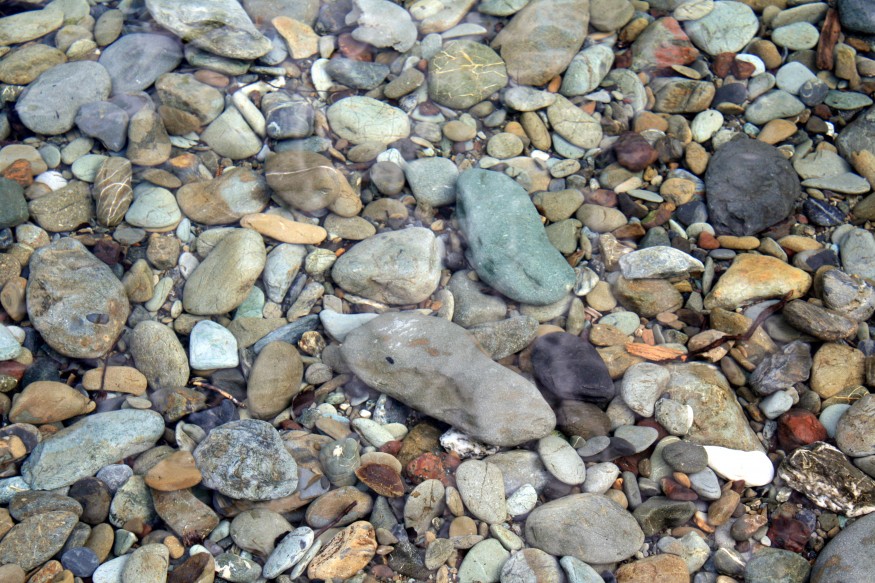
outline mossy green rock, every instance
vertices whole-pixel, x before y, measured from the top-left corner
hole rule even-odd
[[[506,175],[487,170],[474,169],[463,172],[457,183],[457,214],[460,226],[468,242],[468,257],[480,278],[501,293],[514,300],[528,304],[545,305],[558,301],[570,291],[575,280],[574,271],[548,239],[538,213],[525,190]]]

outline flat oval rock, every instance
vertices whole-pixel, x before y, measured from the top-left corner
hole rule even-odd
[[[532,349],[532,365],[535,378],[541,386],[560,399],[577,400],[592,402],[605,402],[611,400],[615,393],[614,385],[606,365],[597,351],[590,343],[575,335],[563,332],[541,335],[534,343]]]

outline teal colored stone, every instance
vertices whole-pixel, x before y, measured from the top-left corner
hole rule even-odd
[[[457,184],[457,218],[469,245],[468,258],[482,280],[509,298],[526,304],[546,305],[557,301],[569,293],[575,281],[575,273],[557,249],[553,247],[547,237],[539,215],[526,190],[506,175],[488,170],[472,169],[461,174]]]
[[[0,178],[0,228],[12,227],[27,221],[29,217],[29,212],[23,189],[18,183],[4,178]]]

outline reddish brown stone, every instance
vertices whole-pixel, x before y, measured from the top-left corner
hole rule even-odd
[[[95,244],[91,252],[99,259],[109,266],[112,267],[121,261],[124,255],[121,245],[109,238],[100,238]]]
[[[400,451],[402,446],[402,442],[398,440],[395,440],[384,443],[378,450],[383,453],[389,453],[390,455],[397,456]]]
[[[648,229],[665,224],[669,220],[676,209],[676,207],[673,203],[665,202],[660,204],[658,208],[650,213],[641,220],[641,224]]]
[[[697,241],[697,245],[702,249],[709,250],[718,249],[720,245],[719,241],[712,235],[706,231],[704,231],[699,234]]]
[[[11,360],[0,361],[0,375],[8,376],[20,381],[27,368],[27,365]]]
[[[739,80],[745,80],[750,78],[755,73],[756,68],[751,62],[735,59],[732,63],[731,70],[734,77]]]
[[[436,479],[448,486],[448,471],[444,466],[441,457],[433,453],[427,452],[417,457],[408,464],[405,469],[405,473],[413,484],[418,484],[430,479]]]
[[[714,61],[712,67],[714,74],[721,78],[727,77],[731,71],[732,64],[735,60],[735,53],[720,53],[714,57]]]
[[[780,447],[788,452],[805,445],[818,441],[823,441],[827,439],[826,429],[814,414],[804,409],[794,408],[781,415],[778,420],[778,439]]]
[[[400,497],[404,495],[405,491],[403,480],[399,474],[394,469],[387,465],[375,463],[370,463],[359,467],[355,472],[356,476],[366,485],[379,495],[389,498]]]
[[[660,483],[663,491],[668,498],[672,500],[685,501],[694,501],[698,499],[698,495],[692,490],[682,485],[672,478],[661,478]]]
[[[773,519],[767,534],[768,538],[772,541],[772,545],[777,548],[782,548],[794,552],[799,552],[803,551],[811,533],[808,527],[803,522],[796,519],[779,515]]]
[[[32,168],[30,162],[24,159],[17,159],[2,172],[3,177],[16,182],[25,188],[26,188],[33,184],[33,177]]]
[[[641,171],[645,169],[656,161],[658,157],[658,153],[643,137],[633,132],[626,132],[620,136],[614,144],[613,149],[618,162],[622,166],[627,169],[634,172]]]
[[[598,190],[584,192],[584,201],[588,204],[594,204],[606,207],[616,207],[617,203],[617,194],[613,191],[605,189],[596,189]]]
[[[350,33],[343,33],[338,38],[338,43],[341,54],[347,58],[358,61],[373,61],[373,55],[369,44],[355,40]]]

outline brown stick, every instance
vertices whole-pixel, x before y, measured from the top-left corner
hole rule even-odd
[[[242,408],[246,408],[246,404],[238,400],[234,396],[220,388],[210,384],[200,379],[194,379],[190,383],[196,387],[212,391],[218,394],[222,397],[230,401],[235,405]]]
[[[705,346],[689,352],[687,354],[680,356],[676,360],[686,361],[695,356],[705,353],[726,343],[732,341],[745,341],[750,339],[758,328],[761,326],[768,317],[780,310],[791,300],[792,293],[787,293],[781,300],[765,309],[760,313],[747,331],[744,334],[723,336]]]
[[[357,505],[357,502],[351,502],[333,519],[329,523],[323,527],[317,530],[314,534],[314,538],[318,538],[322,534],[334,526],[343,519],[343,517]]]

